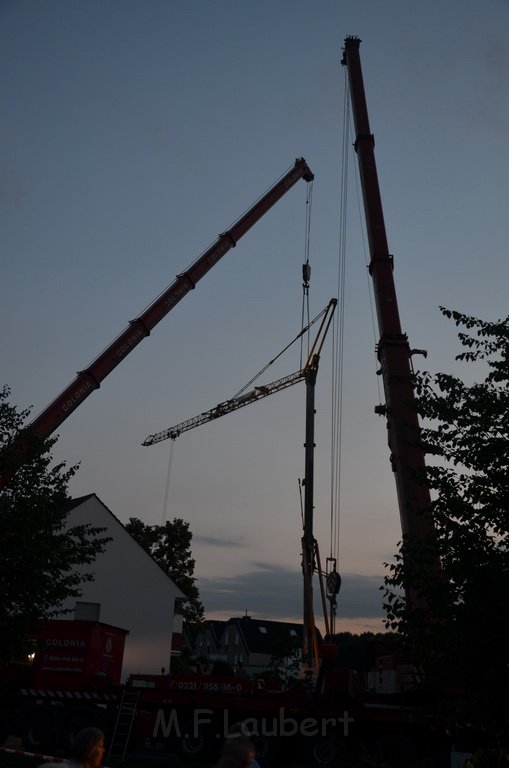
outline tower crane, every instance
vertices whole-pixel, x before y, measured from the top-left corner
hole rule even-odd
[[[289,387],[305,378],[305,369],[302,369],[265,385],[256,386],[251,390],[220,403],[211,409],[185,421],[152,435],[148,436],[142,444],[144,446],[149,446],[167,439],[175,439],[183,433],[247,405]]]
[[[297,371],[267,384],[257,386],[246,392],[248,384],[235,396],[196,416],[169,427],[157,433],[148,436],[143,442],[142,446],[149,446],[168,439],[174,440],[183,433],[209,422],[289,387],[310,376],[312,371],[317,371],[320,353],[338,300],[332,298],[325,309],[320,312],[307,326],[303,328],[285,350],[301,337],[322,317],[321,324],[304,367]],[[261,374],[257,374],[251,381],[251,385]],[[274,358],[268,365],[272,364],[278,358]]]
[[[256,387],[238,396],[225,401],[195,417],[182,422],[153,435],[148,436],[142,444],[148,446],[169,439],[174,440],[184,432],[206,423],[291,386],[302,380],[306,382],[305,476],[304,483],[304,511],[302,547],[303,595],[303,619],[304,623],[303,654],[304,667],[311,668],[318,665],[318,645],[314,619],[312,577],[316,569],[319,573],[321,596],[327,635],[329,634],[327,612],[325,605],[325,593],[321,579],[321,568],[318,547],[313,531],[314,491],[314,445],[315,387],[321,351],[327,335],[337,304],[337,299],[332,298],[326,308],[305,327],[290,344],[302,337],[314,323],[321,318],[321,322],[304,367],[300,370],[266,385]]]

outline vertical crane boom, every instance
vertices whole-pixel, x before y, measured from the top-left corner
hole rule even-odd
[[[0,488],[4,485],[7,477],[17,470],[19,464],[30,457],[30,445],[34,436],[40,439],[48,438],[113,370],[151,331],[196,284],[283,195],[301,179],[310,182],[314,177],[304,158],[298,158],[291,169],[287,172],[245,213],[227,230],[221,234],[215,242],[157,298],[149,306],[140,316],[129,322],[128,327],[86,368],[78,372],[76,377],[53,402],[48,405],[15,440],[15,446],[8,457],[2,456],[0,472]]]
[[[402,334],[393,275],[393,258],[389,253],[374,151],[374,138],[370,129],[359,52],[360,39],[356,37],[346,37],[342,62],[347,68],[356,136],[355,144],[360,174],[370,254],[369,270],[372,277],[380,337],[377,352],[381,367],[386,403],[381,409],[387,417],[388,439],[391,455],[391,464],[395,475],[402,530],[403,534],[423,540],[434,528],[429,514],[430,500],[429,490],[423,481],[425,462],[424,452],[419,442],[419,423],[416,410],[411,365],[411,352],[406,334]]]

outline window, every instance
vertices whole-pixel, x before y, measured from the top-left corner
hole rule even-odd
[[[260,626],[259,629],[259,631],[263,634],[267,634],[267,628],[264,626]]]
[[[134,688],[155,688],[155,681],[151,680],[141,679],[134,679],[130,681],[130,686]]]

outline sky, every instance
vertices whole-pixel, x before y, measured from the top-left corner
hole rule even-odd
[[[313,318],[337,295],[340,243],[346,241],[341,458],[331,452],[333,342],[324,345],[316,387],[315,532],[323,559],[334,554],[343,580],[337,608],[336,630],[375,631],[383,626],[381,583],[401,535],[384,420],[373,413],[382,396],[376,366],[364,228],[353,149],[349,152],[346,230],[340,229],[345,73],[340,61],[345,36],[358,35],[365,88],[402,325],[412,346],[428,350],[415,364],[432,372],[455,370],[456,328],[438,312],[441,305],[492,321],[507,314],[507,234],[509,102],[509,0],[428,0],[288,0],[248,2],[243,0],[1,0],[0,5],[0,243],[3,264],[0,285],[0,383],[11,387],[11,402],[37,414],[235,220],[301,156],[315,173],[311,205],[302,180],[274,206],[60,427],[53,456],[81,466],[69,489],[74,497],[94,492],[123,523],[136,516],[151,525],[177,517],[189,521],[199,589],[208,619],[240,615],[297,621],[302,613],[300,478],[304,475],[305,386],[299,384],[170,441],[143,448],[145,437],[203,412],[234,395],[300,331],[303,299],[301,266],[308,256],[312,270],[308,304]],[[331,549],[331,463],[341,461],[338,551]],[[300,369],[299,349],[291,348],[266,375],[262,384]]]

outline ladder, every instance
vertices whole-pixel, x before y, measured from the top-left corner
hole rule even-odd
[[[122,695],[118,710],[115,724],[112,735],[108,756],[124,760],[127,751],[129,740],[137,709],[139,692],[133,689],[125,688]]]

